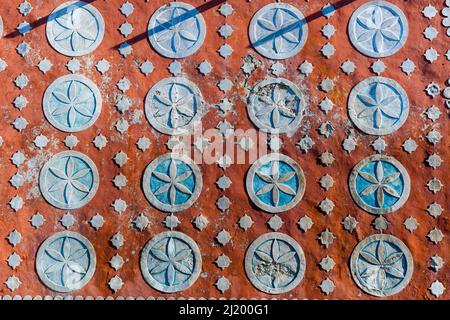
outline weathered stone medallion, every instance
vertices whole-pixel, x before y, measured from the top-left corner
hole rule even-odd
[[[367,56],[377,58],[386,57],[394,54],[402,48],[406,41],[408,36],[408,22],[403,12],[396,6],[389,2],[376,0],[368,2],[359,7],[353,14],[348,25],[348,31],[350,39],[353,45],[358,51]]]
[[[376,234],[366,238],[355,247],[351,256],[350,263],[351,273],[354,280],[360,288],[369,294],[380,297],[385,297],[393,295],[401,291],[408,285],[413,273],[414,265],[412,256],[407,246],[400,240],[392,235],[382,234]]]
[[[94,196],[98,188],[99,182],[99,176],[96,166],[90,158],[80,152],[72,151],[66,151],[57,154],[48,160],[41,170],[39,178],[39,187],[44,198],[52,205],[61,209],[74,209],[82,207],[90,201]]]
[[[250,168],[247,174],[246,181],[246,189],[252,202],[261,209],[270,213],[277,213],[289,210],[296,206],[303,197],[305,190],[306,182],[304,174],[299,164],[292,159],[284,155],[276,153],[272,153],[258,159]]]
[[[295,55],[302,49],[307,39],[308,33],[308,28],[307,23],[301,11],[291,5],[282,3],[273,3],[265,6],[255,13],[250,23],[249,30],[249,37],[253,47],[259,53],[269,59],[286,59]]]
[[[172,293],[182,291],[194,284],[200,274],[202,266],[202,261],[199,248],[195,242],[189,237],[181,232],[169,231],[158,234],[146,243],[141,253],[140,263],[141,271],[146,282],[155,289],[167,293]]]
[[[145,104],[145,111],[147,119],[152,126],[157,130],[163,133],[173,135],[187,134],[192,133],[195,125],[201,120],[203,99],[198,87],[192,82],[185,78],[178,77],[174,78],[167,78],[160,81],[152,87],[146,97]]]
[[[303,278],[305,272],[306,266],[305,256],[301,247],[294,239],[285,234],[275,232],[271,233],[267,233],[257,238],[248,248],[245,257],[245,267],[246,273],[250,281],[257,289],[269,294],[279,294],[287,292],[297,287]]]
[[[146,197],[150,203],[158,209],[167,212],[178,212],[189,208],[197,199],[200,194],[202,187],[202,176],[199,167],[194,163],[192,159],[184,155],[172,153],[159,156],[150,163],[145,170],[143,180],[143,189]]]
[[[71,1],[62,4],[58,7],[49,15],[46,26],[46,32],[47,38],[51,46],[58,52],[67,56],[80,56],[88,54],[94,51],[100,44],[104,36],[105,28],[103,17],[95,7],[83,1]]]
[[[279,78],[269,78],[259,82],[255,85],[250,93],[247,104],[247,111],[252,122],[261,130],[275,134],[291,132],[295,132],[301,124],[303,113],[306,106],[306,102],[303,94],[295,84],[285,79]]]
[[[197,51],[202,45],[206,35],[206,26],[203,17],[199,11],[191,5],[181,2],[172,2],[162,6],[156,10],[150,19],[148,27],[148,37],[153,48],[160,54],[168,58],[183,58],[191,55]]]
[[[85,237],[78,233],[66,231],[54,234],[45,240],[40,246],[36,256],[36,271],[41,281],[49,288],[58,292],[70,292],[78,290],[87,284],[94,274],[96,266],[96,255],[93,246]]]
[[[44,115],[51,124],[58,129],[65,132],[78,132],[86,129],[93,125],[101,113],[102,105],[102,100],[100,92],[95,83],[83,76],[79,75],[66,75],[55,80],[47,89],[44,95],[43,102],[43,107]]]
[[[352,90],[348,99],[348,108],[349,116],[353,123],[362,131],[368,134],[375,135],[385,135],[390,134],[402,127],[408,117],[409,109],[409,99],[404,89],[394,80],[382,77],[370,77],[357,84]]]
[[[403,206],[409,197],[410,191],[410,177],[403,165],[393,157],[382,155],[374,155],[364,159],[357,164],[353,169],[349,179],[349,186],[352,197],[359,207],[372,214],[386,214],[394,212]]]

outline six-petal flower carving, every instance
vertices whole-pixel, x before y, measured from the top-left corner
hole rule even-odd
[[[258,196],[263,195],[269,192],[272,192],[272,198],[274,206],[278,206],[280,197],[280,191],[291,196],[295,196],[296,192],[289,185],[285,184],[295,176],[295,171],[288,172],[281,176],[279,170],[279,162],[273,160],[270,175],[257,171],[254,173],[267,184],[254,193]]]
[[[62,27],[62,31],[54,37],[55,42],[68,41],[73,52],[88,47],[95,42],[98,34],[97,23],[96,19],[87,11],[75,5],[67,7],[65,14],[59,16],[55,19],[57,24]]]
[[[148,272],[153,275],[165,272],[165,276],[168,286],[172,286],[175,285],[177,272],[190,276],[193,272],[189,266],[188,267],[189,263],[183,263],[183,261],[190,259],[192,254],[192,249],[187,248],[177,251],[176,241],[173,237],[169,237],[164,246],[157,248],[151,249],[151,253],[158,261]]]
[[[401,22],[398,16],[388,16],[386,9],[383,9],[379,6],[375,6],[372,12],[369,16],[365,15],[360,15],[357,19],[358,24],[365,30],[359,34],[357,38],[358,43],[359,42],[371,41],[374,52],[381,53],[385,51],[386,41],[393,41],[398,42],[401,38],[401,28],[396,26]]]
[[[280,86],[274,86],[270,94],[271,95],[262,95],[258,97],[258,98],[261,103],[259,109],[256,113],[256,117],[269,122],[270,126],[277,129],[280,125],[280,118],[283,117],[291,119],[296,117],[296,109],[295,105],[297,98],[293,95],[289,93],[286,89],[280,88]]]
[[[387,254],[386,245],[387,245],[382,239],[377,243],[376,252],[372,253],[362,250],[359,254],[368,266],[360,275],[369,285],[378,290],[386,290],[388,283],[388,277],[392,277],[400,279],[403,279],[405,276],[403,268],[399,262],[404,256],[403,252],[398,251]]]
[[[159,95],[155,95],[155,99],[162,105],[158,106],[154,116],[157,118],[164,118],[168,126],[176,129],[177,128],[181,127],[190,121],[195,116],[194,109],[194,95],[190,92],[181,89],[179,85],[175,83],[172,83],[167,91],[166,97],[163,93]]]
[[[89,193],[91,188],[79,180],[87,175],[91,172],[91,168],[86,168],[78,170],[75,170],[73,161],[73,157],[68,157],[68,159],[65,166],[65,170],[61,170],[55,167],[50,167],[49,170],[59,181],[55,183],[49,188],[48,192],[56,192],[62,190],[65,200],[67,204],[71,204],[74,199],[73,195],[75,190],[77,190],[83,193]]]
[[[165,183],[154,192],[155,196],[161,195],[168,192],[169,200],[171,205],[174,205],[176,200],[177,191],[181,192],[185,194],[192,195],[192,191],[182,183],[192,175],[192,170],[185,171],[178,176],[178,170],[176,161],[171,158],[169,166],[168,175],[157,171],[153,171],[153,175],[157,178]]]
[[[67,114],[67,122],[69,127],[73,128],[76,121],[77,113],[85,117],[93,118],[93,112],[87,109],[85,105],[88,100],[93,98],[93,93],[86,88],[80,85],[75,81],[71,81],[65,94],[56,90],[51,93],[59,103],[56,107],[51,114],[54,116],[58,116]]]
[[[296,271],[293,268],[292,260],[295,259],[296,253],[295,251],[281,249],[280,240],[274,239],[270,247],[270,252],[263,251],[261,248],[254,251],[260,262],[255,267],[255,274],[258,276],[265,276],[270,277],[271,285],[274,289],[282,286],[286,279],[292,278],[296,275]]]
[[[385,85],[376,82],[371,89],[372,92],[368,94],[358,94],[358,98],[364,106],[363,110],[357,115],[358,119],[365,118],[373,118],[373,123],[375,128],[381,128],[383,124],[383,118],[399,119],[401,111],[401,106],[399,96]]]
[[[80,262],[76,262],[84,257],[87,254],[88,250],[82,247],[74,250],[70,238],[64,237],[62,241],[61,248],[57,249],[49,247],[45,249],[46,254],[55,262],[49,265],[43,272],[48,275],[52,273],[60,273],[63,286],[72,285],[80,280],[87,272]]]
[[[263,39],[269,38],[267,42],[271,41],[272,48],[277,54],[282,53],[286,51],[286,44],[297,45],[300,41],[298,34],[296,36],[297,31],[301,26],[298,20],[295,20],[290,14],[279,8],[276,8],[272,11],[273,15],[269,18],[261,17],[257,20],[257,24],[264,30],[268,33]]]
[[[366,196],[372,194],[376,192],[377,203],[379,207],[383,207],[385,199],[385,192],[389,195],[396,198],[400,198],[400,194],[393,188],[389,184],[395,181],[402,175],[398,172],[393,173],[385,177],[382,161],[377,161],[375,168],[375,176],[372,175],[366,172],[360,172],[358,173],[362,178],[371,183],[372,184],[360,192],[360,196]]]
[[[199,38],[198,34],[199,32],[196,19],[195,17],[191,17],[188,12],[177,7],[174,7],[171,11],[170,15],[163,15],[158,18],[155,33],[161,29],[163,30],[157,33],[156,40],[159,43],[165,43],[169,44],[170,49],[175,53],[190,47],[197,42]]]

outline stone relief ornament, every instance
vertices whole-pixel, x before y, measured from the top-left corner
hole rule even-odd
[[[403,88],[394,80],[382,77],[370,77],[357,84],[350,93],[348,100],[348,108],[349,116],[352,121],[359,129],[365,133],[373,135],[385,135],[390,134],[402,127],[408,117],[409,109],[409,100],[407,94]]]
[[[246,181],[246,189],[252,202],[261,209],[270,213],[277,213],[286,211],[296,206],[304,195],[306,183],[305,177],[302,169],[299,164],[287,156],[276,153],[271,153],[260,158],[251,166],[247,174]]]
[[[250,119],[260,130],[274,134],[291,132],[295,132],[301,124],[302,117],[306,106],[306,101],[304,95],[295,84],[285,79],[279,78],[268,78],[257,83],[252,89],[248,98],[247,109]]]
[[[100,44],[104,36],[105,28],[103,17],[95,7],[83,1],[71,1],[62,4],[58,7],[49,15],[46,26],[46,33],[48,41],[53,48],[60,53],[67,56],[80,56],[88,54],[94,51]]]
[[[44,94],[43,103],[43,107],[44,115],[51,124],[58,129],[65,132],[78,132],[86,129],[93,125],[99,116],[102,108],[102,100],[100,92],[95,83],[83,76],[79,75],[66,75],[55,80],[47,89]]]
[[[366,158],[359,162],[352,170],[349,180],[349,186],[352,197],[359,207],[372,214],[386,214],[394,212],[403,206],[409,197],[410,191],[410,177],[403,165],[393,157],[378,154]]]
[[[408,284],[412,276],[414,265],[412,256],[407,246],[400,240],[392,235],[382,234],[376,234],[366,238],[355,247],[352,253],[350,261],[351,274],[357,285],[368,294],[380,297],[385,297],[393,295],[403,290]]]
[[[169,231],[158,234],[146,243],[141,253],[140,262],[141,271],[146,282],[155,289],[167,293],[172,293],[182,291],[194,284],[200,274],[202,267],[202,261],[199,248],[195,242],[189,237],[181,232]]]
[[[158,209],[167,212],[178,212],[189,208],[197,199],[200,194],[202,187],[202,176],[199,167],[194,163],[192,159],[187,156],[173,153],[160,156],[152,161],[145,170],[143,178],[143,189],[146,197],[150,203]]]
[[[156,10],[150,19],[148,27],[148,37],[153,48],[160,54],[168,58],[183,58],[191,55],[197,51],[202,45],[206,35],[206,26],[203,17],[199,11],[191,5],[181,2],[172,2],[162,6]]]
[[[306,263],[304,253],[300,245],[292,238],[285,234],[275,232],[271,233],[267,233],[254,240],[247,250],[245,257],[245,267],[246,273],[250,281],[257,289],[269,294],[279,294],[287,292],[297,287],[303,278],[306,267]]]
[[[57,233],[51,236],[44,241],[39,248],[36,257],[36,271],[41,281],[49,288],[58,292],[70,292],[78,290],[87,284],[94,274],[96,265],[96,255],[93,247],[89,240],[80,234],[73,232],[66,231]]]
[[[185,78],[177,77],[175,78],[167,78],[160,81],[152,87],[146,97],[145,104],[145,113],[148,121],[155,129],[163,133],[173,135],[187,134],[192,133],[195,125],[201,120],[203,99],[198,87],[192,82]]]
[[[363,54],[367,56],[377,58],[386,57],[394,54],[402,48],[406,41],[408,36],[408,22],[403,12],[396,6],[386,1],[381,1],[377,0],[368,2],[359,7],[353,14],[348,25],[348,31],[350,39],[354,47]]]
[[[44,198],[52,205],[61,209],[74,209],[82,207],[90,201],[94,196],[98,188],[99,182],[99,177],[96,165],[90,158],[80,152],[72,151],[66,151],[57,154],[47,161],[40,172],[39,181],[39,187]]]
[[[291,5],[282,3],[273,3],[265,6],[255,13],[250,23],[249,30],[249,37],[253,47],[259,53],[269,59],[286,59],[295,55],[302,49],[307,39],[308,33],[308,28],[307,23],[301,11]]]

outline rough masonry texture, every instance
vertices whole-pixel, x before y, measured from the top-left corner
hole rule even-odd
[[[319,299],[448,299],[450,286],[449,263],[449,201],[450,21],[450,1],[275,0],[101,0],[71,1],[13,0],[0,3],[0,111],[1,115],[0,150],[0,299],[80,299],[235,298]],[[245,154],[244,161],[237,161],[238,154]]]

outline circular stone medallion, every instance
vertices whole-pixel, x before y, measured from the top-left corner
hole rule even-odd
[[[72,151],[66,151],[57,154],[48,160],[41,170],[39,178],[39,187],[44,198],[52,205],[61,209],[74,209],[82,207],[90,201],[94,196],[98,188],[99,182],[99,176],[96,166],[90,158],[80,152]]]
[[[145,111],[147,119],[152,126],[157,130],[163,133],[173,135],[187,134],[192,133],[195,125],[200,121],[202,113],[202,106],[203,100],[200,92],[197,86],[192,82],[184,78],[177,77],[175,78],[167,78],[160,81],[152,87],[146,97],[145,104]]]
[[[94,274],[96,265],[96,255],[92,244],[83,236],[74,232],[65,231],[57,233],[51,236],[44,241],[39,248],[36,258],[36,267],[37,273],[40,279],[46,286],[55,291],[62,292],[70,292],[78,290],[87,284]]]
[[[269,78],[259,82],[255,85],[250,93],[247,104],[247,110],[250,118],[255,125],[263,131],[275,134],[291,132],[295,132],[300,125],[304,110],[306,106],[306,102],[304,96],[298,87],[293,83],[285,79],[279,78]]]
[[[245,267],[246,273],[253,286],[262,291],[269,294],[279,294],[287,292],[295,288],[302,281],[306,267],[306,263],[303,251],[300,245],[292,238],[285,234],[275,232],[271,233],[267,233],[257,238],[248,248],[245,257]]]
[[[146,197],[151,204],[162,211],[169,212],[178,212],[189,208],[197,199],[200,194],[202,187],[202,176],[199,167],[194,163],[192,159],[184,155],[171,153],[160,156],[152,161],[145,170],[143,178],[143,189]]]
[[[352,197],[359,207],[372,214],[386,214],[394,212],[403,206],[409,197],[410,189],[410,178],[406,170],[401,163],[392,157],[381,155],[374,155],[364,159],[357,164],[353,169],[349,179],[349,186]]]
[[[158,234],[146,243],[141,253],[140,264],[142,273],[146,282],[153,288],[162,292],[169,293],[179,292],[188,288],[196,281],[201,271],[202,261],[199,248],[195,242],[189,237],[181,232],[169,231]]]
[[[203,17],[199,11],[191,5],[181,2],[172,2],[162,6],[156,10],[150,19],[148,27],[148,36],[151,44],[158,53],[168,58],[183,58],[191,55],[197,51],[203,43],[206,33],[206,26]]]
[[[409,111],[409,102],[408,97],[405,91],[396,81],[382,77],[370,77],[361,82],[354,87],[351,92],[348,99],[348,109],[349,115],[353,123],[362,131],[368,134],[375,135],[385,135],[393,133],[401,127],[406,121]]]
[[[78,132],[88,128],[94,124],[100,114],[102,106],[102,100],[100,92],[95,83],[81,75],[66,75],[55,80],[47,89],[44,95],[43,102],[43,110],[46,118],[53,126],[62,131],[67,132]]]
[[[379,297],[385,297],[393,295],[404,289],[408,284],[412,276],[414,266],[412,256],[408,248],[402,241],[391,235],[381,234],[377,234],[368,237],[359,243],[354,249],[351,256],[350,263],[351,273],[354,280],[361,289],[370,294]]]
[[[406,41],[408,36],[408,22],[403,12],[397,6],[385,1],[369,1],[358,8],[353,14],[348,25],[348,31],[350,39],[354,47],[363,54],[367,56],[377,58],[386,57],[394,54],[402,48]]]
[[[304,195],[306,183],[305,177],[302,169],[294,160],[284,155],[277,153],[271,153],[260,158],[251,166],[247,174],[246,181],[246,189],[252,202],[261,209],[270,213],[277,213],[289,210],[297,205]]]
[[[58,52],[67,56],[81,56],[93,52],[100,44],[104,36],[105,28],[103,18],[99,11],[94,6],[82,1],[73,1],[64,3],[55,9],[49,16],[46,25],[46,32],[47,38],[51,46]]]
[[[269,59],[286,59],[295,55],[302,49],[306,41],[308,33],[308,27],[305,19],[301,11],[291,5],[282,3],[273,3],[265,6],[255,13],[250,23],[249,30],[249,37],[253,47],[259,53]]]

